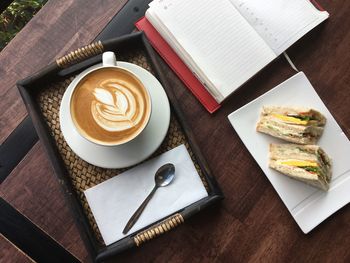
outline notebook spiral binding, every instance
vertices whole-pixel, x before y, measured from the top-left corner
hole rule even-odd
[[[185,221],[184,220],[181,214],[177,213],[156,225],[152,227],[141,232],[134,237],[134,241],[136,245],[136,246],[140,246],[141,244],[146,242],[170,230],[183,223]]]

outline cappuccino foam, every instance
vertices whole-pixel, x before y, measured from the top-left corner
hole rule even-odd
[[[110,145],[119,144],[126,142],[137,136],[146,125],[150,116],[151,106],[149,95],[142,83],[128,71],[118,68],[103,68],[90,73],[81,80],[75,89],[71,98],[71,113],[74,124],[82,135],[93,142]]]

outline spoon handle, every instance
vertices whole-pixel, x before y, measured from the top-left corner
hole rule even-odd
[[[139,207],[134,213],[127,223],[122,233],[125,234],[129,232],[129,231],[136,222],[142,213],[148,203],[154,194],[158,187],[157,188],[157,184],[150,193],[142,203]]]

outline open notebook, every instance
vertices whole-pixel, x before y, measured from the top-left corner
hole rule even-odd
[[[326,19],[330,15],[325,11],[320,11],[308,0],[222,0],[218,1],[202,0],[154,0],[146,12],[146,17],[205,87],[219,104],[233,92],[268,64],[309,31]]]

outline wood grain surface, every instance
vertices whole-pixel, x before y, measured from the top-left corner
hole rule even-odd
[[[82,260],[86,260],[87,252],[76,227],[70,210],[68,208],[58,182],[54,175],[50,164],[43,150],[40,142],[38,142],[11,174],[1,185],[2,197],[18,210],[25,215],[37,225],[56,240],[63,246],[69,250],[73,255]]]
[[[209,209],[192,218],[176,229],[144,245],[138,249],[126,252],[118,256],[114,262],[267,262],[350,262],[350,208],[348,204],[307,235],[303,234],[265,176],[248,152],[227,120],[227,115],[294,74],[292,70],[284,59],[280,57],[245,85],[233,96],[228,99],[217,113],[210,116],[163,62],[162,65],[182,106],[185,115],[204,154],[226,197],[220,206]],[[121,1],[88,1],[49,1],[30,23],[0,55],[0,76],[3,81],[0,91],[0,141],[4,139],[26,114],[14,84],[17,79],[29,74],[50,61],[58,54],[87,43],[92,40],[122,4]],[[345,0],[332,1],[320,0],[321,5],[332,14],[329,20],[302,39],[287,52],[299,69],[304,71],[320,96],[348,137],[350,136],[350,112],[348,108],[350,101],[350,2]],[[71,217],[64,199],[46,156],[39,142],[5,181],[0,188],[5,199],[40,226],[72,253],[84,261],[88,260],[86,251]],[[92,8],[97,16],[91,16]]]
[[[24,253],[2,235],[0,233],[0,262],[22,263],[33,263],[33,261]]]
[[[0,94],[0,143],[2,143],[5,139],[27,114],[25,107],[15,86],[16,82],[34,73],[51,62],[56,58],[91,42],[106,25],[110,20],[128,0],[105,0],[101,1],[85,0],[67,0],[63,1],[55,0],[50,0],[44,6],[28,24],[18,34],[0,54],[0,77],[1,81]]]

